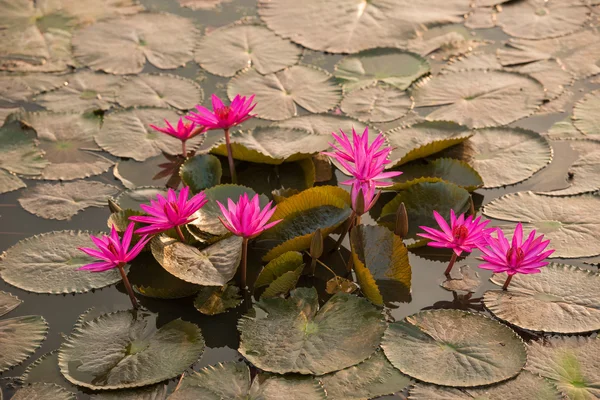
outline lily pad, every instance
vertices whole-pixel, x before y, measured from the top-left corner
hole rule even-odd
[[[68,220],[73,216],[89,207],[105,207],[107,199],[117,194],[119,190],[117,187],[99,182],[85,181],[72,182],[51,184],[39,184],[34,187],[24,191],[22,197],[19,198],[19,202],[26,211],[45,219]]]
[[[172,107],[181,110],[188,110],[194,107],[197,103],[202,103],[204,95],[202,89],[197,83],[192,80],[183,78],[175,75],[159,74],[141,74],[125,80],[124,84],[120,87],[116,101],[123,107],[149,107],[168,108]]]
[[[444,121],[428,121],[424,122],[420,122],[408,127],[395,129],[385,132],[385,136],[393,149],[389,157],[390,163],[387,168],[391,168],[405,163],[437,153],[447,148],[463,142],[471,137],[474,132],[465,127],[452,122]]]
[[[176,377],[200,358],[205,346],[201,331],[195,324],[177,319],[157,328],[157,316],[139,311],[120,311],[115,313],[105,314],[76,328],[59,349],[59,366],[64,376],[74,384],[96,390],[141,387]]]
[[[178,278],[191,283],[206,286],[223,286],[234,277],[241,259],[242,243],[242,237],[233,236],[223,239],[201,250],[164,235],[155,237],[151,242],[152,253],[158,262],[170,273]]]
[[[412,100],[404,91],[394,88],[387,88],[379,86],[374,86],[358,90],[355,90],[347,94],[341,102],[341,110],[352,117],[365,121],[378,122],[388,122],[403,117],[411,109],[413,104]]]
[[[599,126],[600,122],[600,118],[596,112],[600,106],[600,89],[586,94],[582,100],[575,104],[573,111],[574,124],[582,133],[589,135],[600,135],[600,131]]]
[[[280,165],[262,164],[258,164],[254,163],[245,165],[244,169],[238,172],[238,182],[252,188],[258,193],[271,194],[275,199],[277,193],[281,192],[287,197],[314,186],[316,178],[316,168],[311,158],[306,158],[293,162],[286,162]]]
[[[452,23],[461,23],[465,14],[469,12],[469,2],[464,0],[440,1],[433,3],[417,3],[406,0],[397,0],[393,2],[377,1],[365,3],[352,0],[338,0],[326,3],[319,0],[305,0],[301,4],[293,0],[259,0],[258,5],[259,14],[268,27],[284,38],[288,38],[310,49],[334,53],[355,53],[359,51],[376,47],[387,46],[399,47],[420,28]]]
[[[22,316],[8,319],[0,320],[0,345],[2,349],[0,356],[0,372],[4,372],[10,368],[19,364],[27,359],[41,344],[45,340],[48,329],[48,325],[42,316]]]
[[[26,187],[25,182],[15,175],[7,171],[0,169],[0,194],[6,193],[20,189]]]
[[[545,379],[525,371],[519,374],[516,378],[510,380],[493,386],[476,389],[460,389],[421,384],[415,385],[410,391],[409,400],[470,400],[474,399],[487,400],[502,400],[523,398],[524,399],[549,400],[559,400],[561,397],[555,387]]]
[[[295,372],[303,374],[321,375],[355,365],[369,357],[377,348],[386,325],[381,313],[366,300],[349,294],[338,293],[320,308],[317,292],[314,288],[300,288],[291,292],[289,299],[261,299],[255,306],[256,311],[263,310],[255,316],[246,315],[238,324],[241,337],[239,352],[257,367],[270,372],[283,373]]]
[[[600,341],[596,338],[574,336],[576,337],[555,337],[533,342],[528,347],[528,360],[526,369],[532,372],[550,380],[566,398],[577,400],[590,400],[597,399],[600,394],[600,390],[597,385],[598,379],[598,366],[600,362]]]
[[[181,7],[185,7],[194,10],[209,10],[215,8],[223,3],[228,3],[233,0],[177,0]]]
[[[551,264],[541,269],[541,273],[529,275],[518,275],[514,277],[507,291],[495,290],[486,292],[484,296],[484,304],[496,317],[521,328],[536,331],[563,333],[581,333],[600,330],[600,296],[596,289],[600,283],[600,275],[596,273],[573,266],[557,264]],[[506,279],[506,274],[493,275],[491,281],[501,287]]]
[[[376,48],[363,51],[357,54],[345,57],[335,65],[334,76],[343,84],[344,90],[351,91],[355,89],[373,86],[379,82],[385,83],[402,91],[406,89],[415,81],[430,71],[430,66],[426,59],[417,54],[393,48]]]
[[[503,71],[468,70],[459,72],[440,75],[415,88],[412,93],[416,107],[425,107],[438,106],[440,107],[426,116],[427,120],[449,120],[472,127],[478,128],[504,125],[532,114],[542,103],[545,98],[544,88],[538,81],[525,75]]]
[[[323,236],[329,235],[350,216],[350,194],[341,188],[330,186],[321,186],[308,189],[284,200],[277,205],[277,209],[271,219],[272,221],[283,219],[279,224],[263,233],[255,241],[256,245],[268,251],[262,260],[269,261],[288,251],[301,251],[309,248],[312,235],[317,229],[321,229]]]
[[[457,215],[466,212],[470,206],[470,196],[468,191],[451,183],[443,182],[425,182],[416,184],[401,192],[383,207],[378,223],[392,230],[395,228],[396,212],[401,203],[404,203],[407,211],[409,229],[406,238],[418,239],[417,234],[420,230],[419,226],[436,226],[437,224],[433,215],[434,210],[441,214],[444,219],[450,220],[450,209],[454,210]]]
[[[61,86],[64,82],[64,78],[60,76],[43,74],[15,75],[17,74],[5,75],[0,76],[0,100],[11,103],[16,102],[29,102],[33,96],[37,94],[55,89]]]
[[[164,187],[142,186],[122,192],[116,199],[116,203],[123,209],[131,209],[137,211],[142,211],[139,205],[149,203],[151,199],[155,199],[157,194],[166,197],[168,191]]]
[[[192,59],[196,39],[197,31],[190,19],[166,13],[143,13],[126,18],[109,20],[104,22],[99,22],[76,32],[72,41],[74,55],[78,62],[93,69],[115,74],[134,74],[142,71],[147,60],[154,66],[161,69],[173,69],[184,65]]]
[[[16,120],[10,120],[0,127],[0,168],[14,174],[25,175],[29,177],[38,176],[42,173],[43,169],[48,165],[48,161],[42,158],[43,153],[36,145],[34,141],[34,135],[32,131],[26,128],[22,127],[20,122]],[[13,188],[20,185],[19,181],[8,176],[4,177],[8,182],[5,184],[7,188]]]
[[[481,314],[476,314],[458,310],[436,310],[417,313],[401,321],[390,324],[383,338],[382,347],[387,357],[394,366],[407,375],[425,382],[448,386],[467,387],[485,385],[503,381],[519,374],[525,364],[527,357],[525,346],[519,336],[509,328]],[[442,364],[446,368],[438,368]]]
[[[54,350],[46,354],[30,364],[25,370],[19,379],[22,383],[29,384],[39,382],[52,383],[74,392],[78,391],[77,387],[68,382],[61,373],[58,364],[58,350]]]
[[[48,399],[57,400],[76,400],[76,395],[73,393],[55,384],[49,383],[31,383],[17,390],[11,399],[18,400],[44,400]]]
[[[182,382],[181,387],[170,396],[168,400],[192,400],[200,398],[204,400],[219,400],[223,399],[240,400],[323,400],[327,397],[324,391],[317,381],[311,378],[288,376],[288,377],[263,374],[258,375],[252,381],[250,369],[244,362],[226,362],[204,368],[185,377]]]
[[[162,400],[166,399],[167,391],[167,385],[160,383],[158,384],[136,389],[128,389],[112,391],[106,391],[103,393],[90,395],[90,399],[95,400]]]
[[[247,96],[255,95],[256,105],[254,111],[258,117],[273,120],[281,120],[292,117],[298,114],[298,106],[308,111],[315,113],[328,111],[337,105],[341,99],[341,89],[327,72],[312,66],[304,65],[297,65],[275,73],[266,75],[262,75],[253,69],[249,69],[239,74],[230,81],[227,88],[228,96],[232,99],[238,94]]]
[[[181,167],[179,173],[184,184],[190,187],[190,190],[194,193],[198,193],[203,190],[217,185],[221,182],[222,169],[221,164],[218,158],[209,154],[200,154],[186,160]]]
[[[600,227],[600,216],[596,211],[600,205],[600,197],[588,194],[566,197],[559,197],[539,195],[532,192],[520,192],[506,195],[494,200],[485,206],[483,212],[488,217],[515,222],[523,222],[524,231],[528,232],[532,229],[536,229],[538,233],[543,233],[551,242],[551,247],[557,250],[549,257],[556,258],[573,258],[594,256],[600,254],[600,243],[596,240]]]
[[[407,249],[404,245],[402,239],[386,228],[381,226],[367,225],[359,225],[352,229],[350,238],[352,253],[353,264],[357,272],[358,282],[365,297],[377,305],[382,305],[386,302],[394,301],[399,294],[410,292],[412,274]]]
[[[589,14],[589,10],[583,2],[574,4],[568,0],[523,0],[525,1],[511,2],[502,6],[502,12],[497,14],[498,25],[502,27],[503,31],[512,36],[530,39],[542,39],[563,36],[577,30],[588,20]]]
[[[0,291],[0,317],[8,313],[18,307],[22,302],[22,300],[8,292]]]
[[[81,293],[111,285],[121,280],[119,272],[115,269],[97,273],[91,273],[77,269],[82,266],[91,263],[95,260],[81,252],[77,247],[93,247],[89,232],[77,231],[57,231],[38,235],[22,240],[7,250],[0,260],[0,277],[10,284],[21,289],[36,293],[49,293],[53,294],[70,293]]]
[[[101,174],[106,171],[115,163],[102,155],[94,139],[100,128],[100,118],[78,114],[36,112],[24,114],[23,120],[34,129],[40,142],[39,146],[44,152],[44,159],[49,163],[42,172],[41,178],[48,180],[72,180]]]
[[[220,28],[201,38],[196,51],[195,61],[203,68],[213,74],[232,78],[237,72],[251,66],[262,75],[273,73],[295,64],[299,61],[302,53],[301,49],[287,40],[283,39],[265,27],[260,25],[239,23]]]
[[[451,271],[450,276],[445,279],[440,286],[449,291],[458,292],[464,292],[468,295],[477,291],[477,290],[481,284],[481,280],[478,272],[474,270],[468,265],[463,265],[458,268],[455,268]]]
[[[261,298],[266,298],[273,297],[290,292],[296,285],[304,269],[303,257],[301,253],[294,251],[289,251],[270,261],[261,271],[254,284],[255,288],[267,286],[266,290],[262,293]]]
[[[229,309],[237,307],[243,300],[239,292],[239,288],[234,285],[227,285],[220,287],[208,286],[201,288],[197,296],[194,301],[194,305],[199,312],[206,315],[215,315],[223,313]]]
[[[181,142],[175,138],[152,129],[149,125],[163,126],[164,120],[175,121],[180,117],[174,111],[154,108],[134,109],[112,113],[105,117],[102,128],[95,138],[99,146],[115,156],[132,158],[139,162],[151,157],[159,155],[163,152],[174,155],[181,153]],[[199,145],[204,139],[202,134],[188,142],[188,147],[193,148]]]
[[[471,192],[483,186],[483,181],[479,173],[472,167],[468,164],[462,161],[450,158],[441,158],[433,160],[421,162],[417,161],[401,166],[402,174],[392,178],[393,185],[384,189],[389,190],[403,190],[415,184],[423,182],[450,182],[462,187]]]
[[[312,133],[316,133],[327,136],[328,140],[331,140],[331,132],[339,132],[340,129],[348,133],[352,132],[353,127],[358,132],[363,132],[367,125],[357,120],[340,115],[322,114],[310,114],[296,117],[274,123],[270,126],[278,126],[284,128],[301,129]]]
[[[84,112],[100,110],[107,110],[113,106],[115,102],[115,98],[122,78],[105,74],[95,73],[88,71],[81,71],[71,75],[63,76],[64,85],[57,90],[46,93],[36,97],[36,102],[47,109],[53,111],[62,112],[67,111],[80,112]]]
[[[411,383],[411,379],[392,366],[381,351],[377,351],[373,356],[359,364],[349,368],[324,376],[320,378],[327,393],[327,397],[333,400],[366,400],[381,396],[395,393],[401,391]]]

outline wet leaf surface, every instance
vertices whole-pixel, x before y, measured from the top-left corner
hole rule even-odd
[[[192,193],[197,193],[203,190],[217,185],[221,182],[222,170],[220,161],[214,156],[207,154],[201,154],[187,159],[181,166],[179,173],[184,184],[189,187]]]
[[[345,95],[341,103],[341,110],[345,113],[352,117],[363,121],[378,122],[388,122],[403,117],[412,107],[413,103],[411,98],[404,92],[398,89],[392,88],[387,88],[375,86],[353,91]]]

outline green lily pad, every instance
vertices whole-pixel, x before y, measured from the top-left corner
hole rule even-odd
[[[90,238],[90,232],[76,231],[56,231],[38,235],[22,240],[7,250],[0,260],[0,277],[10,284],[21,289],[36,293],[49,293],[53,294],[70,293],[81,293],[111,285],[121,280],[119,272],[115,269],[97,273],[78,270],[82,266],[94,262],[95,259],[88,256],[79,250],[78,247],[93,247],[93,243]]]
[[[565,197],[539,195],[532,192],[520,192],[505,195],[485,205],[483,212],[486,216],[512,222],[505,228],[512,230],[517,222],[522,222],[525,234],[535,228],[539,234],[544,234],[546,239],[551,240],[551,247],[556,250],[550,257],[555,258],[567,258],[590,257],[600,254],[600,243],[596,240],[600,227],[600,216],[596,211],[600,205],[600,197],[590,194]]]
[[[59,366],[64,376],[74,384],[96,390],[129,388],[145,386],[176,377],[199,359],[205,347],[205,343],[200,330],[195,324],[177,319],[157,328],[157,316],[139,311],[121,311],[107,314],[77,326],[59,349]]]
[[[129,389],[110,391],[106,391],[103,393],[90,395],[90,399],[95,400],[162,400],[166,399],[168,386],[162,383],[154,385],[135,389]]]
[[[350,237],[353,264],[357,272],[358,282],[365,297],[377,305],[383,305],[385,301],[394,301],[399,294],[410,292],[412,274],[407,249],[404,245],[402,239],[386,228],[381,226],[365,225],[359,225],[352,229]]]
[[[521,74],[503,71],[468,70],[459,72],[440,75],[424,83],[412,91],[416,107],[425,107],[440,106],[435,110],[427,115],[427,120],[449,120],[471,127],[478,128],[504,125],[534,113],[546,97],[543,86],[537,80]]]
[[[289,298],[261,299],[255,306],[256,316],[247,315],[239,321],[238,328],[241,335],[239,352],[256,366],[266,371],[281,373],[295,373],[321,375],[355,365],[372,355],[378,346],[386,324],[380,311],[364,299],[340,292],[319,308],[317,291],[313,288],[300,288],[292,291]]]
[[[240,295],[238,286],[232,285],[224,285],[226,286],[218,287],[210,286],[202,287],[194,301],[194,305],[198,311],[206,315],[215,315],[223,313],[229,309],[234,308],[241,304],[243,299]]]
[[[323,400],[327,397],[323,389],[316,380],[308,377],[286,376],[280,376],[265,374],[260,374],[252,380],[250,370],[244,362],[226,362],[204,368],[197,372],[185,376],[179,389],[170,396],[168,400],[192,400],[196,399],[211,400],[219,400],[223,399],[240,400]]]
[[[359,88],[369,87],[381,82],[396,88],[402,91],[406,89],[415,81],[430,71],[430,66],[426,59],[417,54],[393,48],[374,48],[344,58],[335,65],[334,76],[343,84],[344,90],[349,91]]]
[[[18,307],[23,301],[17,297],[8,292],[0,291],[0,317],[8,313]]]
[[[600,135],[600,128],[599,130],[600,119],[596,112],[600,104],[600,89],[586,94],[580,101],[575,104],[573,111],[574,126],[586,135]]]
[[[402,174],[392,178],[393,185],[385,188],[388,190],[403,190],[415,184],[423,182],[450,182],[471,192],[483,186],[483,181],[479,173],[472,167],[463,161],[450,158],[441,158],[433,160],[421,162],[417,161],[401,166]]]
[[[21,363],[31,356],[40,345],[45,340],[48,329],[48,325],[43,317],[30,315],[31,316],[22,316],[8,319],[0,320],[0,345],[2,349],[2,353],[0,353],[0,372],[4,372],[10,368]]]
[[[588,332],[600,330],[600,295],[596,289],[600,283],[600,274],[573,266],[558,264],[553,263],[541,269],[541,274],[521,275],[514,276],[507,291],[495,290],[487,291],[484,296],[484,304],[496,317],[521,328],[535,331],[552,332],[567,334]],[[506,274],[495,274],[490,281],[501,287],[506,279]]]
[[[574,336],[576,337],[555,337],[533,342],[528,346],[528,360],[526,369],[532,372],[550,380],[566,398],[576,400],[590,400],[597,399],[600,395],[600,389],[597,384],[599,380],[598,369],[600,362],[600,341],[596,338]]]
[[[407,163],[407,162],[426,157],[463,142],[470,138],[474,132],[465,127],[452,122],[444,121],[439,121],[431,122],[420,122],[408,127],[395,129],[385,132],[385,135],[393,149],[389,157],[391,163],[387,166],[390,168]]]
[[[119,190],[117,187],[99,182],[85,181],[70,182],[53,184],[39,184],[32,188],[26,189],[18,200],[22,207],[27,211],[42,218],[60,220],[68,220],[73,216],[89,207],[102,207],[106,206],[107,199],[117,194]]]
[[[316,168],[311,158],[305,158],[301,160],[293,162],[286,162],[280,165],[262,164],[247,164],[243,169],[238,172],[238,183],[249,186],[257,192],[271,195],[275,198],[274,192],[278,193],[283,190],[292,190],[298,193],[314,186],[316,178]]]
[[[327,397],[333,400],[366,400],[381,396],[395,393],[401,391],[411,383],[411,379],[392,366],[381,351],[377,351],[374,355],[361,363],[349,368],[344,369],[328,375],[325,375],[320,378],[327,393]]]
[[[151,242],[152,253],[158,262],[170,273],[180,279],[190,283],[206,286],[223,286],[234,277],[241,259],[242,243],[242,237],[233,236],[225,238],[201,250],[171,238],[163,234],[154,238]]]
[[[303,265],[303,257],[301,253],[296,251],[289,251],[270,261],[260,272],[255,282],[254,287],[257,288],[269,285],[286,273],[292,272]]]
[[[161,69],[173,69],[184,65],[192,59],[196,39],[197,31],[190,19],[166,13],[144,13],[125,18],[115,19],[97,23],[76,32],[72,41],[74,55],[78,62],[93,69],[115,74],[134,74],[142,71],[147,60],[154,66]]]
[[[264,26],[252,24],[243,24],[237,23],[217,29],[202,37],[197,47],[195,59],[201,67],[213,74],[228,77],[234,76],[237,72],[249,67],[253,67],[262,75],[276,72],[297,63],[302,55],[302,50],[294,44],[278,36]]]
[[[353,127],[358,132],[363,132],[367,125],[364,123],[359,121],[342,115],[322,114],[310,114],[300,116],[277,122],[272,123],[271,126],[277,126],[282,128],[301,129],[312,133],[316,133],[327,136],[328,140],[331,140],[331,132],[338,132],[342,130],[347,133],[351,133]]]
[[[177,75],[157,74],[140,74],[125,80],[120,88],[116,100],[122,107],[149,107],[168,108],[172,107],[181,110],[188,110],[194,107],[197,103],[202,103],[204,96],[202,89],[197,83],[192,80],[183,78]]]
[[[122,209],[131,209],[137,211],[142,211],[139,204],[145,204],[149,203],[151,199],[155,199],[157,194],[166,197],[168,191],[164,187],[142,186],[122,192],[115,200]]]
[[[406,115],[412,108],[413,103],[411,98],[403,91],[396,88],[390,87],[373,86],[353,91],[345,95],[340,106],[342,111],[350,116],[364,121],[379,122],[386,122],[398,119]]]
[[[341,89],[327,72],[316,67],[305,65],[297,65],[275,73],[266,75],[262,75],[253,69],[249,69],[235,76],[229,83],[227,89],[228,96],[231,100],[238,94],[246,96],[255,95],[256,106],[253,111],[258,117],[271,120],[281,120],[293,117],[298,114],[298,106],[314,113],[325,112],[335,107],[341,99]]]
[[[129,224],[133,222],[129,220],[129,217],[134,216],[143,216],[148,214],[143,212],[130,209],[121,209],[123,210],[111,213],[107,221],[107,225],[109,229],[114,228],[120,233],[124,233],[126,230]],[[138,222],[134,222],[135,226],[135,229],[141,228],[144,224]],[[135,233],[132,242],[135,241]]]
[[[394,229],[396,218],[395,214],[401,203],[404,203],[407,211],[409,228],[407,238],[418,239],[416,235],[420,230],[419,226],[438,226],[433,215],[434,210],[441,214],[444,219],[450,220],[450,209],[454,210],[457,215],[466,212],[470,206],[470,196],[468,191],[451,183],[443,182],[426,182],[416,184],[401,192],[392,200],[383,207],[378,223],[392,230]]]
[[[527,399],[546,400],[559,400],[561,397],[555,387],[545,379],[525,371],[520,373],[517,377],[508,381],[484,388],[476,389],[460,389],[421,384],[415,385],[410,391],[409,400],[470,400],[474,399],[487,400]]]
[[[165,270],[150,254],[142,253],[132,261],[128,276],[133,289],[137,293],[150,298],[167,299],[174,299],[183,298],[195,295],[201,288],[200,286],[181,280]]]
[[[27,187],[26,186],[25,182],[15,175],[7,171],[0,169],[0,194],[6,193]]]
[[[15,119],[6,122],[0,129],[0,168],[14,174],[26,175],[28,177],[39,176],[49,163],[43,157],[43,153],[36,145],[34,141],[34,135],[32,131],[22,126],[20,122]],[[12,182],[8,187],[9,189],[15,185],[20,185],[18,181],[11,179]],[[10,179],[8,176],[4,179]]]
[[[179,172],[183,183],[187,186],[189,186],[192,193],[198,193],[203,190],[217,185],[221,182],[222,170],[221,164],[218,158],[209,154],[199,154],[186,160],[182,165]]]
[[[456,310],[434,310],[417,313],[401,321],[390,324],[383,338],[382,347],[387,357],[394,366],[404,373],[422,381],[439,385],[459,387],[470,387],[490,384],[506,380],[519,374],[525,364],[527,357],[525,346],[519,336],[509,328],[483,315]],[[442,364],[446,368],[438,368]]]
[[[283,219],[279,224],[260,235],[255,241],[255,245],[268,251],[262,260],[269,261],[288,251],[301,251],[309,248],[312,235],[319,227],[325,237],[330,234],[350,216],[350,196],[343,188],[329,186],[320,186],[308,189],[284,200],[277,205],[277,209],[271,219],[272,221]]]
[[[76,400],[76,395],[73,393],[55,384],[49,383],[31,383],[17,390],[11,399],[18,400],[44,400],[48,399],[57,400]]]

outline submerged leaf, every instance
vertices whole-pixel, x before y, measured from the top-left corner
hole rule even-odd
[[[220,287],[208,286],[201,288],[197,296],[194,301],[194,305],[197,310],[203,314],[208,315],[215,315],[223,313],[229,309],[237,307],[243,300],[239,292],[240,291],[238,287],[234,285],[227,285]]]
[[[11,399],[18,400],[46,400],[50,399],[55,400],[76,400],[76,395],[57,385],[52,383],[43,383],[36,382],[27,385],[17,390]]]
[[[403,117],[412,108],[413,104],[412,100],[405,92],[395,88],[389,88],[377,86],[373,86],[358,90],[353,91],[345,95],[341,103],[341,110],[345,113],[360,120],[375,122],[388,122]]]
[[[200,86],[192,80],[183,78],[177,75],[157,74],[140,74],[126,80],[119,90],[116,100],[122,107],[149,107],[168,108],[172,107],[181,110],[188,110],[194,107],[197,103],[202,103],[204,95]],[[175,121],[170,121],[173,125]]]
[[[3,372],[10,368],[19,364],[32,355],[45,339],[48,329],[48,325],[43,317],[30,315],[0,320],[0,346],[3,350],[0,354],[0,372]]]
[[[219,184],[221,180],[222,172],[221,164],[218,158],[209,154],[199,154],[186,160],[182,165],[180,169],[179,174],[184,184],[189,187],[192,193],[198,193],[205,189],[213,187]]]
[[[409,164],[404,164],[401,168],[403,174],[392,178],[393,185],[385,188],[387,190],[402,190],[421,182],[450,182],[462,187],[471,192],[483,186],[483,181],[479,173],[468,164],[459,160],[448,158],[441,158],[430,161],[421,162],[417,161]]]
[[[0,291],[0,317],[8,313],[18,307],[22,302],[22,300],[8,292]]]

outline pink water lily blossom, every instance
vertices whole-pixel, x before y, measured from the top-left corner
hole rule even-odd
[[[218,96],[213,94],[212,99],[213,111],[210,110],[200,105],[196,106],[198,113],[191,112],[187,119],[201,125],[206,126],[209,130],[218,129],[229,129],[253,117],[250,113],[257,104],[252,104],[255,96],[253,95],[248,98],[237,94],[229,106],[224,105]]]
[[[217,203],[221,210],[224,218],[219,217],[223,225],[231,232],[235,235],[240,236],[246,239],[251,239],[259,235],[264,231],[278,224],[281,220],[273,221],[269,223],[268,222],[275,212],[277,206],[271,207],[272,202],[270,202],[261,210],[259,199],[259,195],[255,194],[250,200],[246,192],[239,197],[238,203],[234,203],[231,199],[228,199],[227,209],[224,205],[217,201]]]
[[[165,128],[158,127],[154,125],[150,125],[151,128],[155,130],[169,135],[178,139],[182,142],[182,152],[185,157],[186,155],[186,141],[200,134],[205,133],[207,129],[203,125],[198,125],[194,122],[186,122],[180,117],[176,127],[172,126],[168,120],[164,119],[164,123],[168,126]]]
[[[480,268],[491,270],[495,273],[507,272],[508,278],[504,286],[505,290],[512,277],[516,274],[533,274],[541,272],[540,268],[546,266],[549,262],[545,261],[555,250],[546,250],[550,242],[549,240],[545,240],[543,235],[536,237],[536,230],[532,230],[527,239],[523,242],[523,228],[520,222],[515,229],[511,243],[505,236],[502,230],[498,229],[496,238],[491,236],[487,238],[487,246],[480,249],[485,254],[481,257],[486,262],[479,265]]]
[[[189,187],[185,186],[180,191],[178,195],[173,189],[168,189],[167,199],[157,193],[156,200],[150,200],[150,205],[143,204],[139,206],[150,216],[130,216],[129,220],[146,224],[147,226],[137,229],[135,233],[144,234],[157,234],[172,229],[176,230],[182,242],[185,242],[180,226],[187,224],[194,220],[193,214],[207,203],[206,197],[202,191],[189,199]]]

